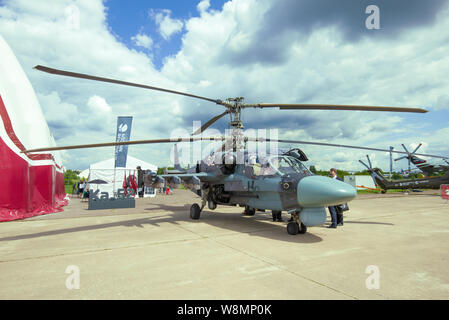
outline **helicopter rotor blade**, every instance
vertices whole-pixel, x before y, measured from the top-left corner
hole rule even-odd
[[[248,105],[245,107],[264,108],[278,108],[281,110],[340,110],[363,111],[373,111],[396,112],[425,113],[429,111],[421,108],[395,107],[385,106],[372,106],[350,105],[342,105],[320,104],[283,104],[263,103],[252,105]]]
[[[371,170],[371,168],[361,160],[358,160],[361,164],[365,166],[368,170]]]
[[[326,143],[306,141],[294,140],[275,139],[259,138],[254,138],[246,137],[246,141],[252,141],[256,142],[260,141],[271,142],[288,143],[293,144],[302,144],[315,145],[326,146],[358,149],[374,151],[387,152],[389,153],[390,151],[389,149],[385,149],[365,147],[355,146],[349,145],[345,145]],[[415,155],[430,157],[438,158],[442,159],[447,158],[447,156],[443,156],[424,154],[417,154]],[[401,151],[396,151],[392,150],[391,152],[396,153],[403,154],[407,154],[407,152]]]
[[[219,136],[221,137],[207,137],[173,138],[165,139],[143,140],[138,140],[117,142],[105,143],[88,144],[78,145],[65,146],[47,147],[25,150],[22,151],[22,153],[40,152],[49,151],[53,151],[75,149],[93,148],[102,147],[108,147],[122,145],[148,144],[169,143],[183,142],[206,141],[223,141],[227,138]]]
[[[403,156],[394,160],[395,161],[397,161],[403,159],[408,159],[409,162],[410,160],[411,155],[410,153],[407,148],[406,148],[404,144],[401,144],[401,145],[405,151],[407,155],[408,156]]]
[[[97,81],[117,84],[142,88],[166,92],[190,97],[204,100],[212,102],[220,105],[224,105],[222,101],[218,99],[212,99],[204,97],[182,92],[167,89],[151,86],[140,84],[123,81],[114,79],[95,76],[84,74],[67,71],[55,69],[39,65],[38,65],[33,68],[35,69],[44,72],[57,75],[79,78]]]
[[[366,157],[368,161],[369,167],[372,168],[372,164],[370,160],[368,155],[366,155]]]
[[[413,152],[410,153],[413,154],[422,146],[422,143],[420,143],[415,149]]]
[[[203,132],[214,123],[225,115],[230,113],[229,110],[226,110],[226,111],[219,115],[214,117],[208,121],[202,126],[193,133],[192,132],[192,136],[195,135],[197,135]]]
[[[401,144],[404,149],[407,153],[408,154],[410,154],[408,150],[407,149],[404,144]]]

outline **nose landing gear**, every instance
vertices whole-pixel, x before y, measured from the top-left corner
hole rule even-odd
[[[297,213],[296,211],[291,213],[292,218],[290,222],[287,225],[287,230],[288,234],[292,235],[301,234],[305,234],[307,231],[307,227],[300,221],[298,211]]]

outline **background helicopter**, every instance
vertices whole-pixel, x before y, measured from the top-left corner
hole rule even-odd
[[[408,172],[411,172],[410,163],[413,163],[417,168],[423,172],[425,176],[430,176],[433,174],[438,173],[445,172],[449,170],[449,164],[447,161],[447,159],[442,157],[444,162],[445,161],[447,165],[443,165],[431,164],[427,162],[427,161],[416,156],[416,151],[422,146],[422,142],[410,153],[403,143],[402,146],[407,153],[407,155],[398,158],[393,161],[397,161],[403,159],[408,159]]]
[[[445,174],[441,176],[433,177],[429,177],[418,179],[396,180],[398,181],[389,180],[383,176],[379,168],[373,168],[370,160],[368,154],[367,156],[368,164],[364,163],[363,161],[359,160],[360,163],[365,166],[376,184],[384,190],[380,191],[385,194],[388,189],[400,189],[405,190],[422,188],[423,189],[440,189],[440,184],[449,184],[449,170],[447,170]]]
[[[222,146],[208,158],[200,161],[196,166],[194,172],[158,176],[151,174],[146,176],[146,183],[155,186],[160,185],[165,178],[170,184],[177,187],[181,182],[196,192],[201,191],[202,202],[200,206],[196,203],[191,206],[190,215],[191,219],[199,219],[202,209],[207,205],[212,211],[218,205],[245,206],[251,215],[256,209],[267,209],[275,212],[288,211],[292,216],[292,221],[288,223],[287,230],[289,234],[305,233],[308,227],[324,224],[326,217],[325,207],[348,202],[356,197],[356,190],[348,184],[326,177],[313,175],[301,162],[300,158],[307,158],[300,149],[294,149],[282,154],[260,154],[246,149],[248,143],[263,143],[270,142],[296,144],[304,144],[361,149],[375,151],[389,152],[389,150],[372,148],[294,140],[256,138],[244,136],[241,115],[242,110],[250,108],[277,108],[281,110],[338,110],[406,112],[424,113],[428,110],[417,108],[408,108],[369,106],[314,104],[288,104],[268,103],[246,104],[243,97],[229,98],[223,100],[204,97],[167,89],[117,80],[49,68],[36,65],[35,69],[53,74],[143,88],[181,95],[212,102],[225,108],[224,112],[207,121],[189,137],[77,145],[26,150],[24,152],[32,152],[100,147],[122,145],[206,141],[220,141]],[[226,115],[230,116],[229,126],[233,129],[227,136],[204,137],[200,134],[218,120]],[[406,154],[404,152],[392,151],[396,153]]]

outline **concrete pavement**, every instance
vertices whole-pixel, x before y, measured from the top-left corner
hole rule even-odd
[[[124,209],[89,211],[86,202],[81,203],[79,199],[72,199],[63,212],[17,221],[0,223],[0,299],[283,299],[449,299],[449,204],[438,196],[437,192],[422,194],[362,195],[349,203],[350,211],[346,213],[344,226],[332,230],[324,226],[309,228],[306,234],[293,236],[286,233],[286,223],[271,222],[271,212],[257,214],[253,217],[242,216],[242,208],[218,206],[215,211],[204,210],[199,221],[189,219],[189,206],[200,199],[191,192],[177,189],[174,195],[152,198],[136,199],[136,209]],[[283,216],[286,221],[288,216],[285,212]]]

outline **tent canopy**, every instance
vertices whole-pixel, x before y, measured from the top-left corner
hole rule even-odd
[[[111,198],[115,192],[122,187],[125,175],[134,174],[137,176],[136,168],[140,166],[142,170],[146,170],[157,171],[158,167],[154,165],[128,155],[126,168],[120,167],[114,168],[115,158],[112,158],[91,164],[89,168],[80,173],[79,176],[90,180],[99,179],[106,181],[108,184],[93,184],[89,187],[94,190],[100,189],[100,192],[108,192]]]
[[[144,170],[148,169],[152,171],[157,171],[158,167],[154,165],[128,155],[127,158],[127,163],[126,168],[116,168],[116,170],[124,170],[128,171],[136,170],[137,166],[140,166]],[[93,169],[114,169],[115,158],[112,158],[91,164],[88,169],[83,170],[78,176],[86,179],[89,177],[89,171]]]

